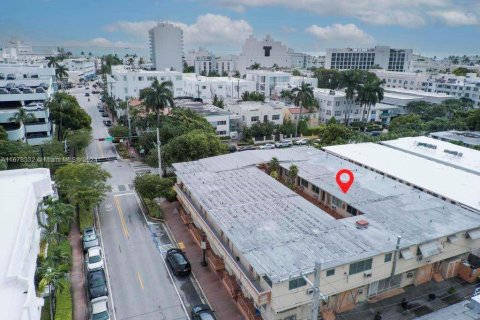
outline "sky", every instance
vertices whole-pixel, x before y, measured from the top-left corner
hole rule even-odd
[[[168,20],[182,28],[184,32],[184,45],[186,50],[201,46],[218,53],[240,53],[244,40],[251,34],[261,39],[268,34],[299,52],[322,53],[329,47],[370,47],[376,45],[389,45],[396,48],[411,48],[417,53],[429,56],[446,56],[452,54],[480,54],[480,0],[85,0],[81,1],[63,0],[2,0],[0,15],[0,43],[4,44],[12,37],[17,37],[35,46],[60,46],[86,49],[113,48],[119,49],[126,47],[146,53],[148,45],[148,30],[158,21]]]

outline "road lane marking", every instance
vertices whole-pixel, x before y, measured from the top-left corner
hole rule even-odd
[[[140,283],[140,284],[141,287],[143,291],[144,287],[144,286],[141,275],[140,276],[140,272],[137,272],[137,277]]]
[[[128,228],[125,221],[122,208],[121,207],[118,199],[116,195],[114,197],[120,219],[124,233],[127,239],[129,239],[129,233]]]
[[[101,145],[98,139],[97,141],[97,145],[99,150],[102,157],[102,158],[106,158],[105,157],[102,147],[101,149]]]

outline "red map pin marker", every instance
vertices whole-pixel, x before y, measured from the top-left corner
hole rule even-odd
[[[336,181],[338,185],[343,192],[343,193],[347,193],[354,181],[354,175],[351,170],[346,169],[342,169],[336,173]],[[345,178],[342,179],[342,175],[343,177],[348,176],[348,180],[345,181]]]

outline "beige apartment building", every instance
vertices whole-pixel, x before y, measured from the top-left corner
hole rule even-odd
[[[226,287],[247,319],[290,320],[310,319],[313,290],[304,277],[313,283],[315,265],[320,263],[320,312],[325,319],[334,319],[336,314],[354,309],[357,304],[376,301],[401,293],[406,285],[419,285],[434,279],[438,281],[455,276],[462,272],[462,263],[471,249],[480,247],[480,217],[475,210],[466,209],[320,150],[306,147],[285,149],[248,151],[209,158],[191,162],[174,164],[178,181],[175,188],[182,207],[179,213],[198,242],[206,239],[209,264],[221,276]],[[336,172],[345,167],[355,173],[355,182],[347,194],[342,193],[335,182]],[[278,158],[281,167],[279,181],[268,175],[268,163],[274,157]],[[282,182],[288,179],[288,171],[293,163],[298,169],[294,191]]]

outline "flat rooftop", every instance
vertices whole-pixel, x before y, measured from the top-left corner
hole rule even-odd
[[[197,113],[203,116],[227,115],[231,113],[214,105],[210,104],[206,104],[189,100],[183,100],[179,99],[181,100],[176,100],[176,102],[177,106],[195,111]]]
[[[408,137],[380,142],[380,144],[427,159],[449,166],[475,174],[480,175],[480,151],[479,151],[429,137]]]
[[[280,282],[304,273],[312,272],[316,261],[322,263],[322,269],[327,269],[395,250],[397,234],[402,236],[402,248],[480,227],[480,214],[457,206],[317,149],[306,147],[297,148],[247,151],[208,158],[191,162],[173,164],[177,175],[201,206],[208,212],[208,216],[214,221],[259,274],[268,275],[273,282]],[[268,162],[273,157],[277,157],[282,165],[287,168],[292,164],[298,165],[300,176],[360,210],[363,215],[337,220],[256,167],[257,164]],[[347,195],[343,194],[336,185],[335,176],[340,168],[348,168],[355,172],[356,181]],[[369,223],[368,229],[357,229],[356,221],[366,219]]]
[[[260,108],[270,107],[276,109],[281,109],[286,108],[286,106],[283,102],[265,101],[267,102],[253,101],[241,101],[229,99],[225,101],[226,107],[238,107],[243,110],[248,111],[254,111],[259,109]]]
[[[434,312],[414,319],[417,320],[476,320],[480,319],[480,312],[473,309],[469,307],[470,301],[463,301],[458,303],[457,303]],[[472,299],[476,298],[478,300],[479,296],[477,296],[472,298]]]
[[[429,135],[436,138],[444,140],[461,142],[466,145],[475,146],[480,146],[480,131],[445,131],[441,132],[430,133]]]
[[[436,194],[474,209],[480,211],[480,176],[414,155],[382,145],[373,143],[360,143],[355,144],[332,146],[323,148],[328,152],[347,159],[383,173]]]

